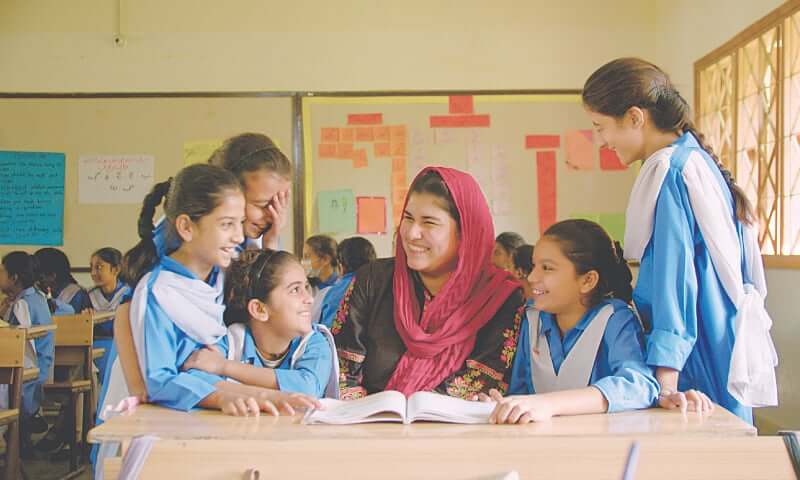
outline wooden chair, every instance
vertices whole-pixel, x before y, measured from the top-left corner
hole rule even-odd
[[[5,479],[9,480],[17,478],[20,465],[20,435],[19,426],[21,406],[21,391],[23,380],[24,358],[26,339],[25,330],[16,328],[0,328],[0,384],[8,384],[8,409],[0,410],[0,426],[6,425],[8,429],[5,458]]]
[[[93,331],[94,325],[91,314],[80,314],[76,315],[54,316],[52,321],[58,326],[55,335],[55,365],[59,367],[77,367],[80,373],[77,379],[71,379],[45,384],[45,391],[63,394],[69,398],[67,414],[68,418],[70,457],[70,474],[76,474],[84,469],[78,469],[78,458],[88,459],[88,451],[87,432],[92,427],[94,419],[94,408],[92,404],[92,385]],[[78,428],[78,415],[77,408],[81,398],[83,401],[81,431],[81,453],[79,457],[78,446],[76,440],[76,436]]]

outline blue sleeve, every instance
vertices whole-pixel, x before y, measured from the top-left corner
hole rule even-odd
[[[610,373],[591,384],[600,390],[608,402],[608,414],[626,410],[648,408],[654,403],[658,395],[659,387],[650,367],[645,364],[641,338],[641,326],[632,311],[624,307],[615,312],[609,320],[603,338],[603,346],[600,352],[603,358],[599,358],[598,362],[603,364],[602,371]]]
[[[151,401],[170,408],[185,411],[191,410],[203,399],[215,391],[214,383],[221,380],[220,377],[196,370],[181,372],[178,367],[178,333],[172,321],[151,297],[146,308],[144,323],[144,335],[146,367],[145,378],[148,395]]]
[[[280,391],[302,393],[319,398],[323,396],[332,370],[332,357],[331,348],[323,334],[316,332],[310,339],[305,351],[302,356],[291,369],[274,369],[278,385]]]
[[[513,395],[534,394],[531,382],[530,353],[530,348],[529,327],[528,320],[526,315],[521,324],[517,350],[512,367],[511,379],[509,383],[508,395]]]
[[[72,306],[76,313],[80,313],[84,310],[92,307],[91,301],[87,291],[82,288],[72,297],[69,303]]]
[[[648,248],[652,263],[652,329],[647,340],[647,364],[656,367],[666,367],[681,371],[693,348],[697,337],[697,313],[698,289],[694,261],[693,225],[695,224],[685,184],[679,170],[670,167],[657,200],[652,241]]]

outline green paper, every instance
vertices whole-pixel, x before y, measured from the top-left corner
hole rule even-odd
[[[321,233],[354,233],[356,230],[356,205],[355,196],[352,190],[348,189],[328,191],[320,191],[318,194],[318,201],[319,229]]]

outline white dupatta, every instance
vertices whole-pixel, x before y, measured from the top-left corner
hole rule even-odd
[[[778,358],[770,333],[772,322],[765,308],[766,281],[757,238],[756,226],[742,224],[745,267],[750,274],[752,283],[744,283],[742,269],[742,249],[733,217],[724,213],[730,211],[729,198],[708,162],[698,149],[690,149],[682,173],[693,211],[709,252],[711,260],[723,287],[737,311],[734,321],[735,341],[731,357],[727,388],[730,394],[743,405],[757,407],[777,405],[777,390],[775,374]],[[625,251],[627,259],[640,260],[652,236],[657,199],[670,165],[670,159],[677,147],[668,147],[658,151],[645,161],[633,187],[626,213]]]

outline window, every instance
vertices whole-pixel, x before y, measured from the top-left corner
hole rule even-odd
[[[730,41],[695,63],[695,108],[699,130],[705,134],[724,165],[731,170],[752,203],[760,226],[759,239],[767,265],[775,267],[800,267],[800,1],[791,1],[736,36]]]

